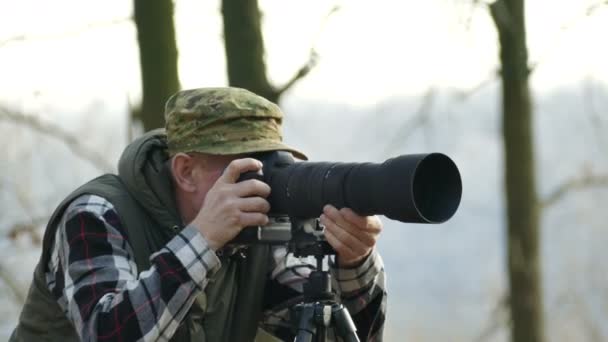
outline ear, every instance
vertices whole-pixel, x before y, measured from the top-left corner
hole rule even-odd
[[[195,158],[187,154],[183,153],[178,153],[171,158],[171,170],[177,187],[186,192],[193,192],[197,191],[197,183],[195,178],[196,166],[196,162]]]

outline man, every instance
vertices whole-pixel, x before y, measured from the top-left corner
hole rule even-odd
[[[242,341],[294,340],[289,321],[289,308],[299,300],[303,282],[315,266],[308,260],[295,258],[282,246],[253,245],[241,249],[225,245],[245,227],[267,224],[270,205],[266,198],[273,189],[256,179],[236,182],[242,173],[250,171],[261,172],[262,162],[246,156],[253,152],[283,150],[305,160],[304,154],[282,143],[281,130],[282,113],[276,105],[246,90],[235,88],[206,88],[178,92],[166,103],[166,131],[153,131],[139,138],[127,147],[120,158],[118,175],[104,175],[84,185],[66,198],[53,215],[45,233],[42,255],[17,328],[11,337],[11,341]],[[335,290],[352,315],[361,340],[381,340],[386,302],[383,264],[375,249],[375,242],[382,228],[377,217],[361,217],[348,208],[337,209],[327,204],[320,219],[326,228],[325,237],[337,252],[336,262],[331,265]]]

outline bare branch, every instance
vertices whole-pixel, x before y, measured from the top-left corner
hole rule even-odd
[[[469,4],[469,10],[465,17],[463,21],[464,22],[464,26],[466,31],[470,32],[473,20],[474,13],[477,8],[480,8],[489,5],[482,0],[471,0]]]
[[[38,227],[39,227],[47,222],[50,216],[51,215],[45,215],[43,216],[33,217],[26,222],[21,222],[14,224],[8,229],[7,235],[11,240],[15,240],[22,234],[29,235],[32,241],[36,245],[40,245],[42,242],[41,238],[38,233]]]
[[[414,116],[405,122],[401,126],[397,128],[393,139],[389,142],[387,150],[391,150],[402,145],[405,140],[409,138],[414,131],[425,124],[430,120],[430,116],[432,105],[436,96],[437,90],[431,86],[423,96],[419,107]]]
[[[603,6],[608,5],[608,0],[601,0],[603,1],[598,1],[587,8],[586,12],[585,12],[587,16],[591,16],[592,15],[597,11],[603,7]]]
[[[580,293],[579,290],[569,286],[563,293],[559,294],[556,299],[551,310],[549,310],[548,320],[556,320],[557,313],[565,314],[569,312],[577,317],[584,326],[583,329],[586,334],[586,341],[596,342],[597,341],[606,341],[606,339],[603,335],[602,330],[594,321],[595,315],[589,312],[590,310],[585,301],[586,295]]]
[[[497,69],[488,76],[488,77],[479,82],[472,87],[466,90],[462,90],[458,89],[453,91],[454,97],[459,101],[465,101],[479,91],[492,83],[497,80],[500,76],[500,71],[501,70]]]
[[[86,148],[79,143],[79,138],[73,135],[62,128],[56,125],[41,122],[37,117],[13,111],[1,106],[0,107],[0,119],[8,120],[28,127],[38,132],[57,139],[63,142],[73,153],[81,158],[90,162],[97,168],[104,172],[109,172],[114,169],[111,163],[105,160],[104,156],[97,152]]]
[[[23,34],[14,36],[1,41],[0,42],[0,47],[11,43],[15,43],[28,41],[41,40],[57,39],[80,34],[86,31],[97,28],[115,25],[131,21],[133,18],[120,18],[104,22],[92,23],[84,27],[65,32],[48,35],[27,35]]]
[[[339,5],[334,5],[326,15],[325,15],[319,28],[313,39],[312,50],[316,46],[317,42],[320,38],[324,31],[328,23],[332,16],[341,10],[341,6]]]
[[[7,269],[2,265],[0,263],[0,277],[13,293],[15,297],[18,301],[21,304],[25,303],[26,298],[26,294],[21,286],[15,282],[15,277],[9,273]]]
[[[601,326],[599,326],[594,320],[594,314],[589,307],[584,298],[584,296],[576,295],[571,297],[572,298],[577,309],[576,313],[584,325],[584,330],[587,336],[587,341],[593,342],[597,342],[606,341],[606,339],[602,332]]]
[[[315,47],[317,43],[318,38],[325,28],[326,25],[332,15],[338,12],[342,8],[338,5],[335,5],[328,13],[324,18],[321,26],[313,41],[308,60],[294,75],[286,84],[276,90],[277,98],[281,96],[285,92],[291,88],[296,82],[308,75],[311,70],[317,65],[319,59],[319,55],[317,52]]]
[[[508,297],[505,293],[496,304],[496,306],[492,312],[489,321],[485,327],[473,341],[477,342],[481,342],[489,340],[493,336],[503,327],[507,327],[511,324],[509,316],[509,308]]]
[[[540,202],[541,208],[545,209],[553,205],[563,198],[567,194],[573,191],[594,187],[603,187],[608,186],[608,174],[601,175],[588,173],[581,176],[572,178],[559,186],[544,199]]]
[[[289,89],[299,80],[306,76],[316,65],[318,61],[318,56],[317,52],[313,49],[311,49],[309,59],[305,65],[301,67],[297,73],[283,86],[277,90],[278,95],[281,95]]]
[[[580,15],[561,26],[561,30],[564,31],[570,29],[581,21],[593,15],[601,9],[605,9],[608,4],[608,0],[600,0],[588,6],[586,10]]]
[[[608,138],[604,133],[605,126],[602,117],[595,104],[597,96],[594,90],[593,77],[589,76],[585,82],[583,90],[584,106],[585,110],[582,112],[586,113],[594,133],[595,137],[600,149],[603,149],[605,153],[608,153]]]
[[[530,61],[530,73],[532,73],[538,66],[541,61],[547,58],[547,56],[554,52],[553,50],[559,43],[561,36],[568,30],[575,26],[580,22],[585,19],[586,19],[594,14],[599,10],[606,7],[603,5],[608,5],[608,0],[601,0],[591,5],[579,16],[562,25],[559,32],[552,38],[552,42],[549,46],[545,51],[541,52],[540,56],[534,61]]]

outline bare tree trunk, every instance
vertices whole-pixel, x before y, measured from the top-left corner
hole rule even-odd
[[[257,0],[222,0],[222,12],[224,23],[224,33],[229,85],[247,89],[276,103],[279,98],[279,92],[268,82],[265,60],[265,50],[261,26],[261,16]]]
[[[522,342],[543,341],[542,289],[540,271],[539,248],[539,212],[535,176],[531,101],[528,81],[529,73],[526,40],[524,5],[524,0],[499,0],[491,5],[491,13],[498,31],[500,43],[500,58],[502,66],[502,99],[505,166],[505,180],[508,235],[508,262],[510,293],[510,303],[512,326],[511,341]]]
[[[141,120],[145,131],[164,126],[164,105],[167,99],[180,88],[178,75],[177,62],[178,55],[177,51],[173,18],[173,0],[134,0],[134,13],[138,36],[143,94],[141,108],[134,116]]]
[[[224,27],[224,35],[229,84],[233,86],[247,89],[277,104],[282,95],[301,79],[305,77],[316,64],[318,56],[313,46],[310,50],[309,60],[283,85],[279,87],[274,86],[268,81],[265,59],[265,50],[261,24],[261,15],[258,4],[258,0],[222,0],[222,11]],[[335,6],[329,13],[326,19],[332,14],[338,11],[339,7]]]

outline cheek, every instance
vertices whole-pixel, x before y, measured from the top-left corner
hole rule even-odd
[[[201,175],[197,188],[197,199],[199,199],[200,203],[196,203],[202,205],[206,196],[208,192],[213,186],[217,180],[221,175],[221,170],[214,172],[207,172]]]

